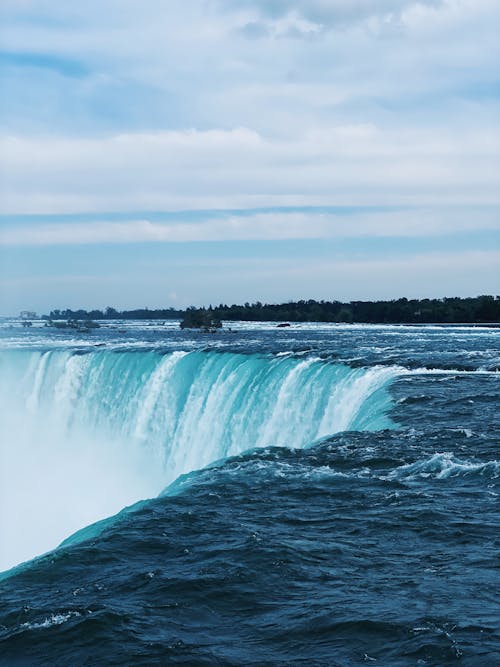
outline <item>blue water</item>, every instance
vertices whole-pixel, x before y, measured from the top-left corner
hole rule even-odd
[[[178,330],[175,323],[112,322],[87,335],[35,326],[28,331],[7,320],[0,324],[1,485],[0,606],[0,665],[260,665],[500,665],[500,615],[498,603],[498,546],[500,330],[465,327],[392,327],[302,324],[283,330],[268,324],[234,324],[231,331],[208,334]]]

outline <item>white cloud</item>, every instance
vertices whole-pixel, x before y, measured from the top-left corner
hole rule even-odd
[[[240,0],[236,2],[232,0],[218,0],[219,6],[223,7],[228,11],[233,11],[242,7],[248,8],[249,11],[258,11],[262,16],[266,16],[276,20],[282,19],[294,14],[301,17],[305,21],[328,27],[361,21],[371,17],[383,17],[397,15],[408,8],[425,5],[442,5],[444,0],[379,0],[375,2],[371,0]]]
[[[2,3],[0,18],[3,49],[19,52],[50,54],[84,63],[90,72],[81,80],[43,79],[46,89],[38,90],[39,72],[14,77],[23,83],[2,101],[4,116],[13,104],[6,127],[55,132],[69,126],[76,135],[94,125],[99,133],[115,120],[130,128],[221,128],[227,130],[242,125],[275,136],[339,122],[383,122],[393,127],[411,124],[419,126],[482,122],[482,105],[464,110],[462,96],[470,97],[467,87],[495,85],[500,49],[496,28],[500,17],[500,5],[493,0],[449,0],[423,3],[412,0],[321,0],[224,2],[195,0],[188,3],[177,0],[162,1],[90,0],[84,4],[40,0],[26,3]],[[280,40],[264,39],[257,45],[243,37],[241,29],[250,24],[261,25],[263,35],[282,37]],[[333,31],[311,42],[321,22],[329,21]],[[305,41],[282,39],[292,33],[307,36]],[[142,113],[137,109],[136,95],[141,97]],[[337,28],[338,17],[348,24]],[[159,117],[154,114],[157,106],[163,110]]]
[[[394,131],[361,125],[318,129],[288,140],[273,140],[246,129],[201,132],[195,131],[121,135],[100,139],[48,139],[9,137],[0,142],[2,156],[1,193],[1,210],[4,214],[27,213],[66,213],[79,212],[237,208],[250,206],[345,205],[377,204],[394,205],[410,203],[425,206],[436,204],[494,204],[500,201],[498,186],[500,181],[499,138],[487,128],[472,131],[465,135],[453,129],[437,132],[408,130]]]
[[[499,209],[472,211],[455,208],[438,210],[400,210],[380,212],[355,211],[347,215],[316,212],[274,212],[245,215],[222,215],[218,217],[209,217],[201,222],[153,222],[146,220],[77,222],[39,223],[19,226],[11,225],[0,231],[0,246],[36,246],[120,243],[193,242],[262,240],[359,238],[366,237],[416,238],[483,230],[500,230]]]

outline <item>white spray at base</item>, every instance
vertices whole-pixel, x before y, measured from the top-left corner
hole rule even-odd
[[[153,352],[95,352],[80,355],[65,351],[45,351],[10,350],[0,352],[1,457],[0,464],[0,570],[54,547],[69,534],[140,499],[155,496],[181,474],[202,468],[214,461],[252,448],[273,445],[303,447],[324,436],[347,430],[377,430],[392,426],[385,414],[390,404],[387,385],[400,371],[394,367],[353,368],[312,358],[304,359],[212,352],[174,352],[163,356]]]

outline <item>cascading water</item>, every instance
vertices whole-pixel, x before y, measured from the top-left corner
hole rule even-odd
[[[496,629],[495,583],[500,482],[498,396],[498,329],[417,327],[378,327],[302,324],[283,329],[269,323],[236,325],[239,330],[211,335],[150,322],[103,323],[99,330],[77,336],[74,330],[0,322],[0,569],[59,546],[42,557],[0,573],[0,665],[168,664],[360,664],[372,660],[382,664],[497,664],[500,637]]]
[[[3,408],[1,432],[4,441],[2,467],[2,555],[0,567],[6,567],[55,546],[72,531],[115,512],[138,499],[154,496],[181,474],[202,467],[218,459],[255,447],[278,445],[301,448],[324,436],[346,430],[376,430],[392,426],[385,414],[390,403],[386,384],[399,373],[395,367],[352,368],[312,358],[275,357],[213,352],[174,352],[164,355],[153,352],[92,352],[85,355],[61,350],[40,352],[13,350],[0,353],[0,397]]]

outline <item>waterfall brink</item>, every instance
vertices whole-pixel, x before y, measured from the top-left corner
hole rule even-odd
[[[250,448],[271,445],[303,447],[327,435],[346,430],[376,430],[392,426],[385,414],[390,404],[387,386],[399,371],[390,367],[354,368],[313,358],[301,359],[200,351],[174,352],[163,356],[153,352],[120,352],[102,351],[82,354],[60,351],[13,350],[0,352],[0,397],[2,409],[2,506],[14,508],[1,521],[7,547],[3,547],[0,568],[46,550],[78,528],[110,514],[139,499],[154,496],[179,475]]]

